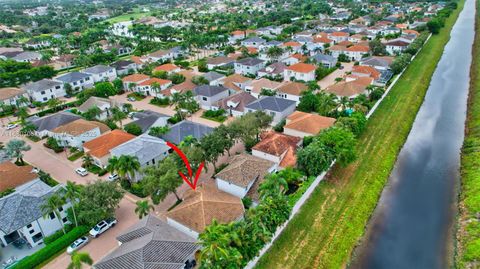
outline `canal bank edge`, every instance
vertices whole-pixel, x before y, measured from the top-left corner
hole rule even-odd
[[[377,204],[380,195],[394,165],[398,154],[409,133],[416,115],[422,103],[434,71],[443,53],[443,49],[450,37],[450,32],[464,4],[464,0],[458,1],[458,7],[447,20],[445,26],[438,35],[433,36],[425,45],[423,50],[409,66],[404,75],[381,104],[368,123],[365,133],[360,137],[358,151],[358,160],[353,164],[346,167],[335,166],[329,175],[329,180],[322,182],[272,247],[257,264],[257,268],[336,268],[345,267],[355,245],[365,232],[366,225]]]
[[[470,83],[465,132],[465,138],[462,149],[461,160],[461,188],[459,196],[459,212],[457,226],[457,239],[455,261],[455,268],[480,268],[480,31],[480,14],[478,13],[480,4],[477,0],[476,5],[477,11],[475,19],[475,37],[472,52],[472,63],[470,71]]]

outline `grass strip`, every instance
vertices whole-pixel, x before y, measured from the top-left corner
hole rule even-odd
[[[478,12],[480,6],[480,2],[477,1],[477,13],[475,19],[475,36],[472,53],[472,63],[470,73],[470,84],[464,144],[462,148],[461,165],[461,190],[460,195],[457,239],[456,258],[456,268],[480,268],[480,32],[480,15]]]
[[[310,198],[269,250],[259,261],[256,268],[342,268],[348,264],[353,249],[364,233],[366,225],[375,208],[384,186],[394,166],[397,156],[409,133],[428,88],[437,64],[450,37],[450,32],[464,4],[464,0],[460,0],[457,8],[446,21],[445,26],[438,35],[433,35],[409,66],[403,75],[369,120],[365,131],[360,138],[357,150],[358,160],[347,167],[333,167],[326,180],[319,185]]]

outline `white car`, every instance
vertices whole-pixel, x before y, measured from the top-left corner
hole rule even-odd
[[[19,125],[15,124],[8,124],[6,128],[6,130],[10,130],[15,128]]]
[[[89,242],[89,241],[88,237],[84,236],[81,237],[73,242],[67,249],[67,253],[70,254],[71,254],[75,251],[76,251],[81,248]]]
[[[90,230],[89,234],[93,237],[95,238],[106,231],[112,227],[114,227],[117,222],[118,221],[114,218],[108,218],[110,219],[103,220],[96,225]]]
[[[111,174],[109,175],[107,180],[110,181],[114,181],[118,179],[119,178],[118,174]]]
[[[88,171],[84,168],[79,168],[75,169],[75,172],[81,176],[83,177],[88,175]]]

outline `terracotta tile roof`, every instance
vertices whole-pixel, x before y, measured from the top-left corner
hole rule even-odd
[[[280,156],[285,153],[288,149],[292,148],[296,148],[301,140],[301,138],[296,137],[279,133],[272,131],[266,132],[261,135],[261,141],[255,145],[252,149],[266,153],[275,156]]]
[[[282,44],[284,45],[282,46],[287,47],[298,47],[302,45],[298,42],[293,41],[289,41]]]
[[[157,78],[151,78],[138,84],[138,86],[145,86],[149,85],[149,86],[153,84],[154,83],[158,83],[159,85],[163,85],[171,83],[171,82],[172,81],[163,79]]]
[[[134,63],[139,64],[143,64],[142,59],[141,61],[141,57],[137,56],[131,56],[131,59]]]
[[[263,180],[264,176],[269,173],[270,168],[274,167],[274,163],[270,161],[244,153],[244,154],[235,155],[228,161],[229,165],[214,176],[217,178],[219,178],[232,184],[245,188],[249,186],[253,182],[257,180]]]
[[[165,64],[158,66],[155,68],[154,67],[154,71],[163,71],[170,72],[179,68],[179,67],[173,64],[170,63],[166,63],[168,64]]]
[[[18,166],[11,162],[7,161],[0,164],[0,193],[8,189],[12,189],[24,184],[38,177],[38,175],[32,172],[33,167],[29,165],[22,166]]]
[[[419,32],[418,31],[406,29],[407,30],[403,30],[402,33],[409,34],[413,34],[417,36],[419,35]]]
[[[368,46],[359,45],[355,45],[350,47],[349,46],[346,50],[348,51],[357,52],[369,52],[370,50]]]
[[[291,70],[298,73],[307,73],[314,72],[316,68],[314,65],[303,63],[296,63],[286,68],[286,69]]]
[[[278,88],[281,84],[280,82],[272,81],[268,79],[264,78],[260,78],[262,79],[252,81],[248,87],[251,88],[251,92],[256,93],[260,93],[262,89],[269,89],[274,90]]]
[[[345,46],[338,45],[334,45],[330,47],[329,50],[332,51],[346,51],[347,49],[347,47]]]
[[[84,144],[85,151],[91,155],[100,158],[108,154],[110,150],[121,144],[122,144],[136,137],[133,135],[121,130],[116,129],[112,131],[85,143]]]
[[[345,46],[347,47],[352,45],[354,44],[350,41],[345,40],[340,42],[337,44],[341,46]]]
[[[191,91],[198,86],[189,80],[187,80],[182,83],[175,85],[172,86],[167,89],[163,90],[164,91],[160,92],[166,96],[168,96],[172,95],[172,92],[173,90],[180,93],[184,93],[188,91]]]
[[[353,81],[347,82],[341,82],[327,87],[326,91],[330,93],[332,93],[338,96],[342,96],[349,97],[357,95],[362,94],[366,91],[366,87],[372,83],[373,79],[369,77],[361,77]]]
[[[25,91],[21,89],[13,87],[8,87],[6,88],[0,88],[0,100],[4,100],[21,95],[25,93]]]
[[[374,68],[374,67],[362,65],[357,65],[359,66],[353,66],[352,71],[353,73],[357,73],[366,74],[375,79],[376,79],[380,78],[381,74],[381,73]]]
[[[349,35],[348,33],[344,32],[334,32],[329,34],[331,35],[329,36],[342,37],[348,37]]]
[[[249,81],[251,81],[251,79],[243,76],[239,74],[233,74],[229,76],[222,79],[222,85],[227,88],[237,91],[241,91],[242,89],[235,84],[238,83],[245,83]]]
[[[194,190],[190,189],[186,191],[183,198],[183,202],[166,214],[167,218],[172,219],[182,224],[199,233],[203,232],[207,226],[211,224],[214,219],[221,223],[228,223],[237,220],[243,216],[244,212],[243,204],[240,198],[219,190],[217,188],[213,183],[205,183],[199,186]]]
[[[83,134],[94,129],[98,127],[100,131],[100,133],[104,133],[110,130],[108,126],[102,123],[93,121],[88,121],[83,119],[79,119],[74,121],[73,121],[64,125],[62,125],[52,130],[52,132],[57,133],[64,133],[76,136]]]
[[[280,92],[288,94],[300,96],[303,92],[307,90],[308,88],[305,84],[298,82],[288,81],[288,82],[281,83],[283,84],[277,89],[279,93]]]
[[[301,62],[303,62],[307,60],[308,58],[307,56],[297,53],[295,54],[293,54],[289,56],[299,60]]]
[[[226,111],[230,111],[230,110],[243,112],[245,110],[245,106],[249,104],[257,99],[249,93],[247,92],[242,91],[235,94],[234,94],[222,99],[216,103],[216,106],[225,110]]]
[[[319,37],[315,37],[313,40],[314,43],[331,43],[334,41],[325,36],[321,36]]]
[[[131,82],[136,83],[149,79],[150,77],[146,75],[142,74],[134,74],[126,76],[121,80],[124,82]]]
[[[335,123],[336,119],[334,118],[326,117],[315,114],[308,113],[296,111],[287,117],[287,122],[284,128],[294,130],[313,135],[317,135],[321,130],[331,127]]]
[[[249,54],[256,54],[258,53],[258,49],[254,47],[246,47],[247,50]]]

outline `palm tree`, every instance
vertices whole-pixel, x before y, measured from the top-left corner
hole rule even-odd
[[[201,254],[201,260],[207,259],[216,261],[227,258],[229,254],[227,249],[230,243],[230,239],[228,235],[225,231],[225,226],[220,224],[214,219],[212,222],[212,224],[206,227],[204,232],[199,235],[199,244],[202,245]]]
[[[92,259],[87,252],[73,252],[71,256],[71,262],[68,266],[67,269],[81,269],[83,264],[91,265],[93,264],[93,260]]]
[[[24,164],[23,157],[23,153],[24,151],[28,151],[32,148],[23,140],[15,139],[9,141],[6,145],[6,154],[11,158],[16,158],[15,164],[16,163],[18,163],[22,165]]]
[[[116,171],[117,170],[118,174],[121,178],[127,176],[131,181],[135,176],[135,172],[139,170],[141,165],[140,164],[138,160],[138,157],[134,156],[126,155],[122,155],[118,160],[117,167]]]
[[[117,156],[113,156],[108,160],[108,164],[106,168],[108,172],[113,173],[117,171],[118,166],[118,162],[119,160]]]
[[[24,121],[28,116],[29,116],[28,111],[26,107],[19,107],[17,110],[17,114],[18,120]]]
[[[60,100],[56,98],[51,98],[53,99],[48,100],[47,105],[50,109],[54,109],[61,104],[61,101]]]
[[[94,164],[94,161],[90,154],[86,154],[86,155],[82,157],[82,166],[86,168],[88,168]]]
[[[275,46],[270,48],[269,48],[267,52],[267,56],[268,56],[272,59],[277,60],[283,53],[283,49],[280,47]]]
[[[279,195],[283,195],[288,189],[288,184],[286,180],[282,177],[277,174],[271,174],[266,177],[266,178],[261,185],[260,185],[258,190],[261,198],[278,196]]]
[[[151,204],[150,204],[148,200],[143,200],[145,201],[138,201],[136,202],[137,208],[136,206],[135,212],[139,217],[141,219],[146,216],[148,215],[151,210],[154,210],[154,206]]]
[[[72,211],[75,223],[75,226],[78,226],[77,217],[76,219],[75,205],[79,196],[79,187],[75,182],[67,181],[65,188],[64,198],[70,201],[72,205]]]
[[[45,219],[49,214],[53,213],[56,217],[62,228],[63,233],[66,234],[65,228],[60,215],[59,208],[63,206],[65,203],[65,199],[57,193],[55,193],[49,197],[44,204],[41,205],[41,210],[43,213]]]
[[[126,113],[122,111],[122,110],[117,107],[113,107],[111,110],[112,120],[116,122],[119,122],[121,127],[123,128],[122,120],[126,118]]]

